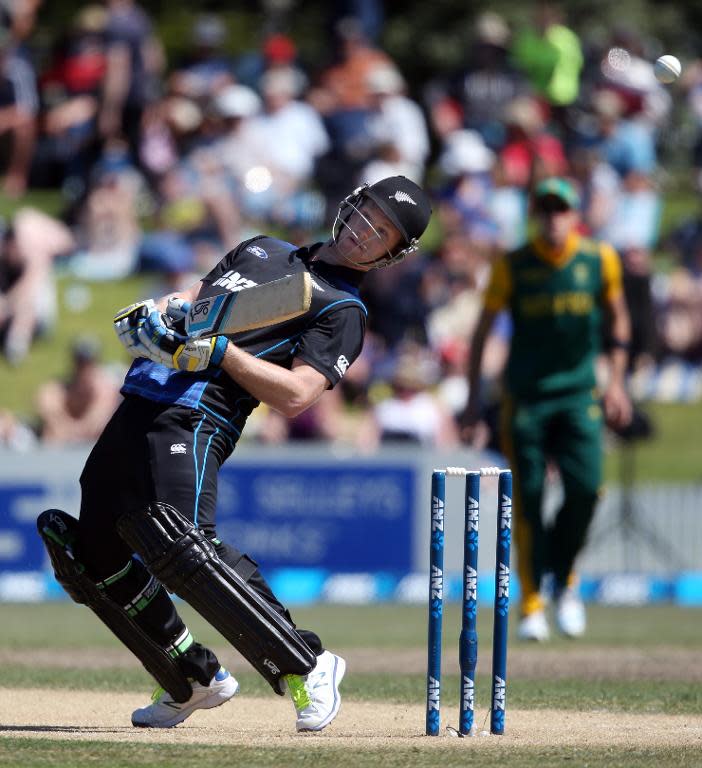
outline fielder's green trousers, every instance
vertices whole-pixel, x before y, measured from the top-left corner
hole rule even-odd
[[[518,572],[522,589],[522,616],[544,608],[540,588],[543,573],[552,572],[556,591],[568,584],[576,557],[584,545],[588,529],[594,513],[602,482],[602,448],[603,414],[595,392],[589,390],[527,401],[517,401],[505,396],[501,413],[501,444],[513,472],[514,533],[518,563]],[[543,521],[543,496],[547,464],[550,460],[559,469],[565,498],[552,524],[547,527]]]

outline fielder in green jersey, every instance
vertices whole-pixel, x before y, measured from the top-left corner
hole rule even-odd
[[[602,483],[602,417],[613,427],[624,427],[631,419],[631,405],[623,384],[631,329],[622,289],[620,260],[612,247],[579,235],[578,193],[567,179],[548,178],[536,187],[532,203],[539,234],[526,245],[501,257],[494,265],[470,351],[469,370],[469,399],[465,416],[467,439],[479,431],[481,363],[485,341],[497,313],[505,309],[512,315],[513,331],[506,370],[500,420],[501,446],[514,472],[515,539],[522,596],[520,638],[544,641],[550,635],[541,588],[544,573],[553,573],[557,625],[565,635],[577,637],[585,631],[585,610],[577,592],[573,564],[585,541]],[[542,520],[543,487],[548,460],[559,467],[565,498],[550,528]],[[609,363],[608,382],[601,396],[596,391],[595,362],[604,352]]]

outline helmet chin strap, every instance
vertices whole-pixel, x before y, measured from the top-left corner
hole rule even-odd
[[[366,184],[357,188],[340,203],[332,228],[332,240],[336,246],[343,227],[347,228],[358,243],[360,241],[357,234],[349,224],[348,221],[355,211],[372,231],[377,239],[385,246],[385,240],[375,228],[362,211],[360,207],[363,203],[368,185]],[[418,242],[415,237],[410,243],[394,254],[386,247],[387,256],[382,256],[370,263],[359,263],[342,254],[342,258],[357,267],[362,266],[369,266],[375,269],[383,268],[402,260],[408,255],[417,250]]]

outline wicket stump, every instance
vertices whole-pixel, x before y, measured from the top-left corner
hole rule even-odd
[[[478,656],[477,613],[478,551],[479,542],[480,478],[486,476],[498,476],[498,498],[496,548],[490,731],[496,735],[503,735],[505,725],[507,640],[509,600],[511,535],[512,471],[491,467],[472,470],[456,467],[434,470],[432,477],[427,689],[426,716],[426,735],[437,736],[440,730],[442,636],[444,585],[444,557],[446,477],[466,477],[463,547],[462,622],[459,644],[460,689],[459,735],[473,734],[475,706],[475,674]]]

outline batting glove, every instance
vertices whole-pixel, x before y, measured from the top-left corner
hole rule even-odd
[[[166,366],[180,371],[199,372],[211,367],[218,367],[222,362],[228,341],[224,335],[205,339],[191,340],[174,330],[173,325],[182,312],[183,318],[187,308],[187,302],[176,300],[169,302],[168,312],[164,315],[156,310],[152,311],[137,331],[139,343],[149,359]]]
[[[120,342],[133,357],[146,357],[138,338],[138,332],[148,317],[155,309],[155,302],[150,299],[146,301],[135,303],[118,311],[113,320],[114,328]]]

